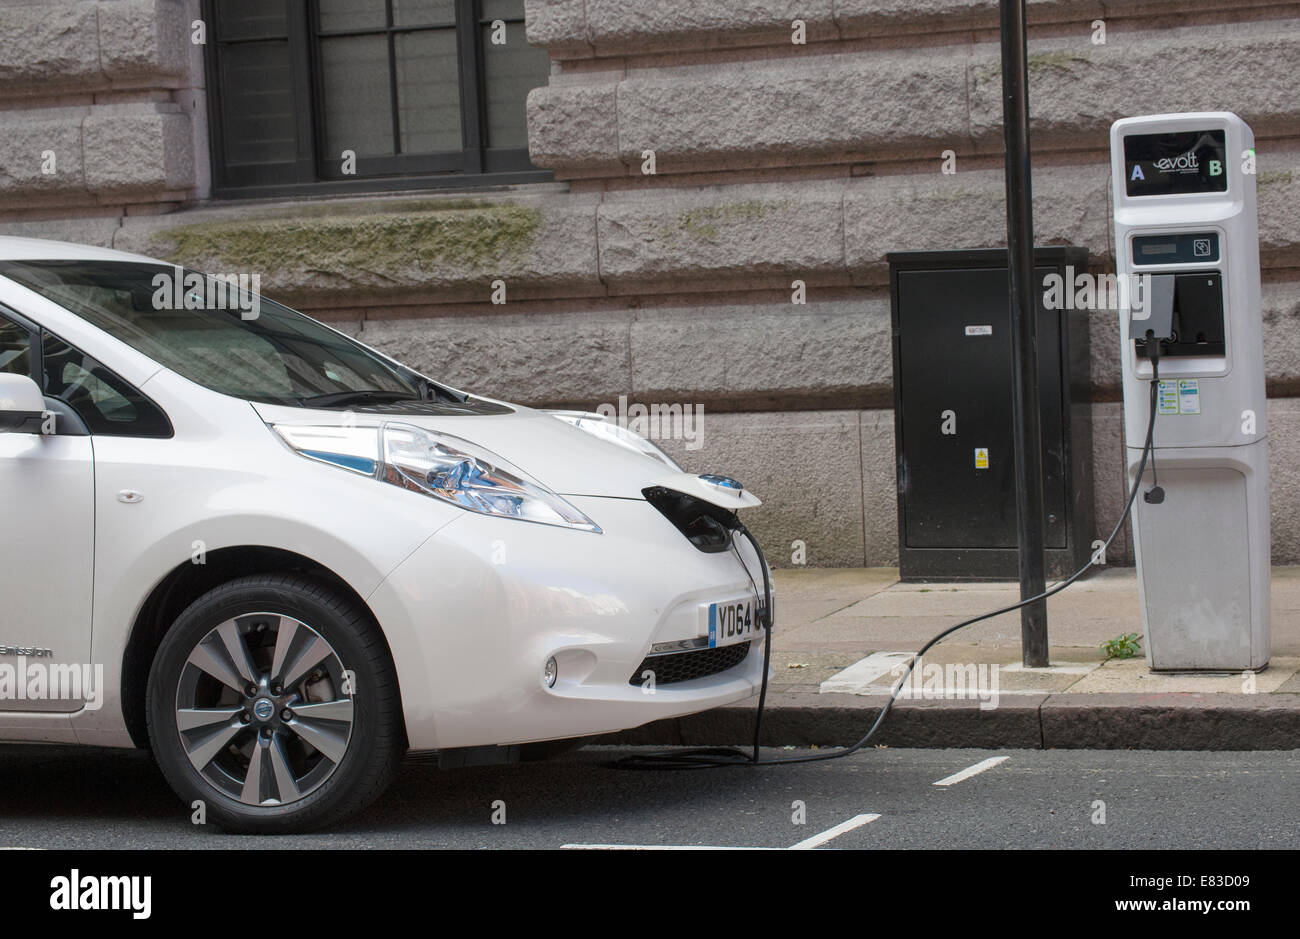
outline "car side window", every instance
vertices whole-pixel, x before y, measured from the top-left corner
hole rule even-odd
[[[81,417],[92,435],[168,438],[173,434],[170,422],[161,409],[135,388],[88,355],[48,332],[42,332],[42,360],[45,394],[65,402]]]
[[[31,375],[31,335],[27,329],[0,314],[0,373]]]

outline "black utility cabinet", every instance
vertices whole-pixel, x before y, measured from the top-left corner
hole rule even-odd
[[[1005,249],[889,253],[891,291],[900,569],[904,581],[1016,579],[1018,575],[1012,396],[1013,369],[1007,260]],[[1039,289],[1037,331],[1039,360],[1048,577],[1060,578],[1087,563],[1094,541],[1088,311],[1067,309],[1047,310]],[[1073,247],[1048,247],[1035,250],[1036,279],[1058,274],[1072,297],[1074,276],[1087,273],[1087,250]]]

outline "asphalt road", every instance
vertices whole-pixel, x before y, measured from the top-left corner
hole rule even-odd
[[[58,747],[4,746],[0,749],[0,848],[541,848],[583,845],[765,847],[880,848],[1300,848],[1300,752],[1009,751],[876,749],[821,764],[679,772],[625,772],[602,765],[627,749],[589,748],[550,762],[441,771],[426,760],[409,760],[382,802],[338,831],[310,836],[261,838],[225,835],[211,826],[197,826],[143,753]],[[998,756],[1000,762],[945,785],[934,784]]]

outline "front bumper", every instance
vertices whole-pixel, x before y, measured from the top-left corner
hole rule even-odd
[[[719,673],[665,685],[630,683],[652,646],[700,636],[699,605],[752,595],[762,584],[760,562],[746,539],[736,539],[745,565],[732,552],[709,554],[698,551],[661,515],[643,499],[565,497],[602,527],[603,535],[466,513],[415,550],[374,592],[368,600],[388,639],[398,671],[410,747],[424,749],[510,744],[600,734],[729,704],[757,693],[762,675],[762,635],[739,663]],[[544,687],[543,667],[552,655],[558,662],[558,678],[553,688]]]

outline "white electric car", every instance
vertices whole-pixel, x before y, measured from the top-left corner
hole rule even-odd
[[[333,329],[221,279],[119,251],[0,236],[0,739],[149,748],[186,807],[202,799],[209,819],[238,832],[282,832],[324,827],[360,809],[381,793],[406,749],[437,750],[442,765],[508,761],[546,746],[736,702],[756,692],[762,677],[763,560],[737,531],[737,510],[760,503],[730,478],[687,474],[649,441],[593,416],[531,410],[448,388]]]

